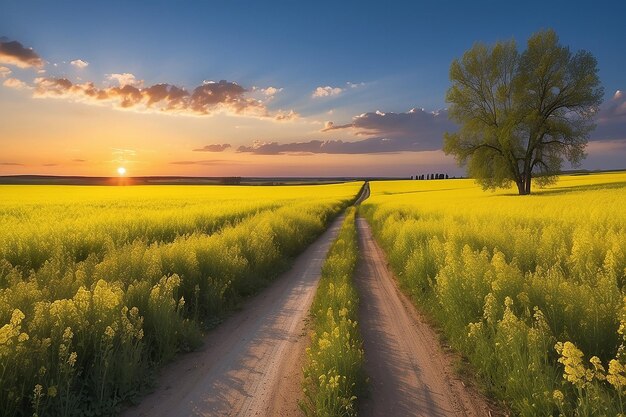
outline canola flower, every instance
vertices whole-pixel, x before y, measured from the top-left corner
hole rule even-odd
[[[370,182],[372,196],[360,206],[402,286],[440,325],[453,346],[467,356],[479,377],[498,398],[509,404],[514,414],[526,416],[545,415],[623,415],[626,309],[623,292],[626,285],[626,172],[585,175],[563,175],[555,185],[535,190],[533,195],[519,198],[512,189],[485,193],[471,179]]]
[[[363,183],[280,187],[212,186],[62,187],[52,186],[0,186],[0,368],[5,370],[0,381],[0,402],[3,416],[40,415],[110,415],[124,402],[134,399],[149,385],[155,369],[181,351],[191,350],[198,345],[204,325],[217,322],[220,316],[236,306],[239,298],[253,293],[283,270],[288,259],[296,255],[324,230],[329,221],[354,199]]]
[[[307,363],[303,370],[303,387],[304,399],[300,404],[302,411],[308,416],[355,416],[357,395],[362,392],[364,384],[362,343],[355,318],[358,304],[357,294],[352,284],[352,275],[357,261],[357,248],[355,222],[355,208],[349,209],[338,237],[331,247],[322,270],[322,275],[311,310],[314,330],[311,335],[311,345],[306,349]]]

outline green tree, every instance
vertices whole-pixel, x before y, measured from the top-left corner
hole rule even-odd
[[[478,42],[459,59],[453,61],[450,68],[450,77],[452,84],[447,93],[446,99],[449,104],[449,118],[461,126],[457,132],[444,134],[444,152],[455,156],[459,165],[467,165],[468,174],[475,179],[486,189],[508,187],[512,181],[517,185],[520,196],[531,193],[531,180],[534,176],[540,186],[554,183],[565,158],[575,167],[585,156],[585,149],[590,132],[595,128],[593,118],[602,100],[603,92],[598,75],[597,62],[591,53],[581,50],[573,54],[567,46],[562,46],[553,29],[535,33],[528,41],[526,51],[518,52],[515,41],[499,42],[491,47]]]

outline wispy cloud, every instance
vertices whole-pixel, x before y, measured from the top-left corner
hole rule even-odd
[[[31,48],[27,48],[17,41],[6,41],[0,40],[0,63],[14,65],[21,68],[40,67],[44,67],[44,60]]]
[[[201,152],[221,152],[229,148],[232,148],[230,144],[224,143],[226,144],[215,144],[205,145],[204,147],[195,149],[192,151]]]
[[[86,68],[89,64],[89,63],[81,59],[71,60],[70,64],[76,68],[81,69],[82,69]]]
[[[5,78],[12,74],[12,72],[8,67],[0,66],[0,78]]]
[[[0,166],[24,166],[24,164],[15,162],[0,162]]]

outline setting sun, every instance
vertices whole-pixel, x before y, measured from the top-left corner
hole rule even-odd
[[[117,170],[118,175],[122,176],[126,174],[126,168],[122,167],[118,167]]]

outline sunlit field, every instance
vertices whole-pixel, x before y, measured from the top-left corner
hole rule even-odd
[[[114,414],[124,402],[134,399],[151,384],[157,367],[178,353],[198,345],[202,330],[213,325],[243,297],[254,292],[287,268],[290,259],[304,249],[356,196],[363,183],[331,185],[275,187],[182,186],[90,187],[64,186],[2,186],[0,205],[0,416],[49,415],[57,416]]]
[[[518,414],[527,416],[548,415],[614,415],[625,412],[626,371],[624,286],[626,282],[626,173],[562,176],[556,185],[524,197],[517,196],[514,189],[492,193],[483,191],[471,180],[402,181],[371,183],[372,197],[364,202],[362,208],[401,283],[419,307],[427,311],[439,324],[450,343],[467,357],[487,388]]]

